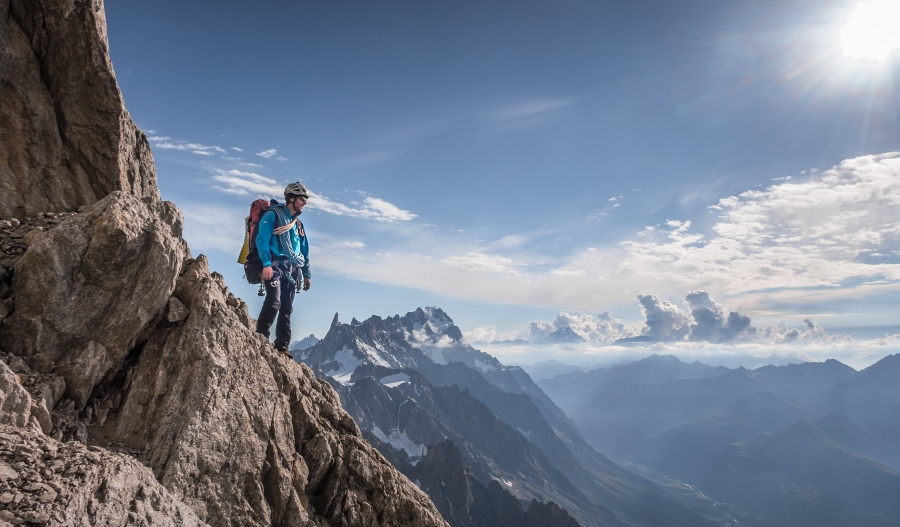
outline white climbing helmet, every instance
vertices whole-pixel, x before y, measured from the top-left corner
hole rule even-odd
[[[309,193],[306,187],[302,183],[298,182],[294,182],[289,184],[284,190],[284,195],[286,198],[290,195],[296,196],[300,196],[305,198],[309,198]]]

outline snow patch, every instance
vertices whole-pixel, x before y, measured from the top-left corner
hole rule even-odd
[[[436,318],[433,314],[435,308],[431,307],[427,307],[423,309],[427,319],[435,333],[439,335],[448,329],[452,324],[452,322],[448,320],[441,320]]]
[[[337,369],[328,372],[334,379],[342,384],[349,384],[352,374],[355,370],[363,361],[354,355],[354,351],[350,349],[345,345],[340,351],[335,354],[335,360],[339,365]]]
[[[409,375],[402,373],[398,373],[396,374],[387,376],[380,379],[380,383],[390,388],[393,388],[408,382],[410,381]]]
[[[427,453],[427,447],[416,443],[409,438],[406,433],[395,429],[391,431],[389,435],[385,435],[376,425],[371,432],[380,440],[389,444],[398,450],[405,450],[410,457],[415,457],[419,458],[423,456]]]
[[[357,339],[356,343],[361,352],[376,366],[391,367],[390,363],[384,359],[377,349]]]
[[[476,358],[475,357],[474,362],[476,367],[482,371],[486,373],[490,372],[497,369],[496,366],[486,363]]]

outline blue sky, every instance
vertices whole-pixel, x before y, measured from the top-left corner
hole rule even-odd
[[[691,313],[683,298],[693,290],[707,290],[723,315],[733,310],[750,317],[761,336],[713,346],[757,354],[779,349],[816,359],[829,354],[865,362],[894,348],[871,339],[896,333],[900,276],[900,162],[888,153],[900,150],[900,103],[897,53],[883,60],[856,59],[841,40],[841,31],[858,7],[856,1],[310,2],[139,2],[131,0],[106,4],[111,54],[129,112],[151,138],[162,194],[186,212],[186,236],[195,254],[202,252],[256,312],[260,302],[234,262],[242,239],[242,220],[253,198],[300,179],[315,193],[303,218],[310,236],[314,287],[295,302],[295,333],[323,335],[336,311],[345,319],[402,313],[423,305],[441,305],[472,340],[509,361],[556,357],[590,362],[615,349],[614,338],[648,331],[637,294],[657,295],[666,314]],[[576,327],[591,345],[565,349],[538,343],[553,324]],[[658,344],[690,351],[710,347],[697,341]],[[783,337],[792,327],[803,332],[801,348]],[[606,310],[617,323],[600,332]],[[530,340],[528,347],[502,342]]]

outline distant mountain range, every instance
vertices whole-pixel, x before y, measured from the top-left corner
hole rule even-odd
[[[502,365],[495,357],[468,346],[450,317],[438,308],[421,308],[405,315],[341,323],[336,315],[326,336],[314,345],[297,352],[297,358],[311,366],[338,391],[343,404],[369,440],[384,456],[425,490],[452,525],[506,525],[481,514],[486,510],[508,507],[519,525],[549,525],[620,526],[721,525],[724,517],[703,500],[687,500],[609,461],[587,443],[571,420],[521,368]],[[468,500],[473,488],[479,497]]]
[[[682,480],[716,501],[719,509],[734,516],[742,525],[802,526],[897,525],[896,490],[900,484],[900,354],[888,357],[859,372],[837,361],[760,367],[755,370],[716,368],[696,362],[687,364],[672,356],[652,356],[630,364],[569,373],[538,382],[540,386],[570,415],[591,445],[616,459],[644,466],[661,475]]]

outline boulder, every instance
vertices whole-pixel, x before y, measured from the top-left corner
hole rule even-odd
[[[0,218],[32,216],[40,212],[76,211],[80,206],[92,204],[114,191],[124,191],[139,197],[159,198],[153,159],[146,136],[134,124],[124,104],[109,57],[104,5],[98,0],[0,0],[0,138]]]
[[[79,411],[83,407],[95,386],[118,368],[126,356],[137,344],[139,336],[164,309],[173,290],[183,260],[190,252],[181,237],[182,215],[173,204],[115,191],[82,214],[69,216],[55,227],[39,233],[14,265],[12,283],[15,310],[0,324],[0,349],[24,357],[31,367],[43,373],[53,371],[65,377],[68,397],[74,400]]]

